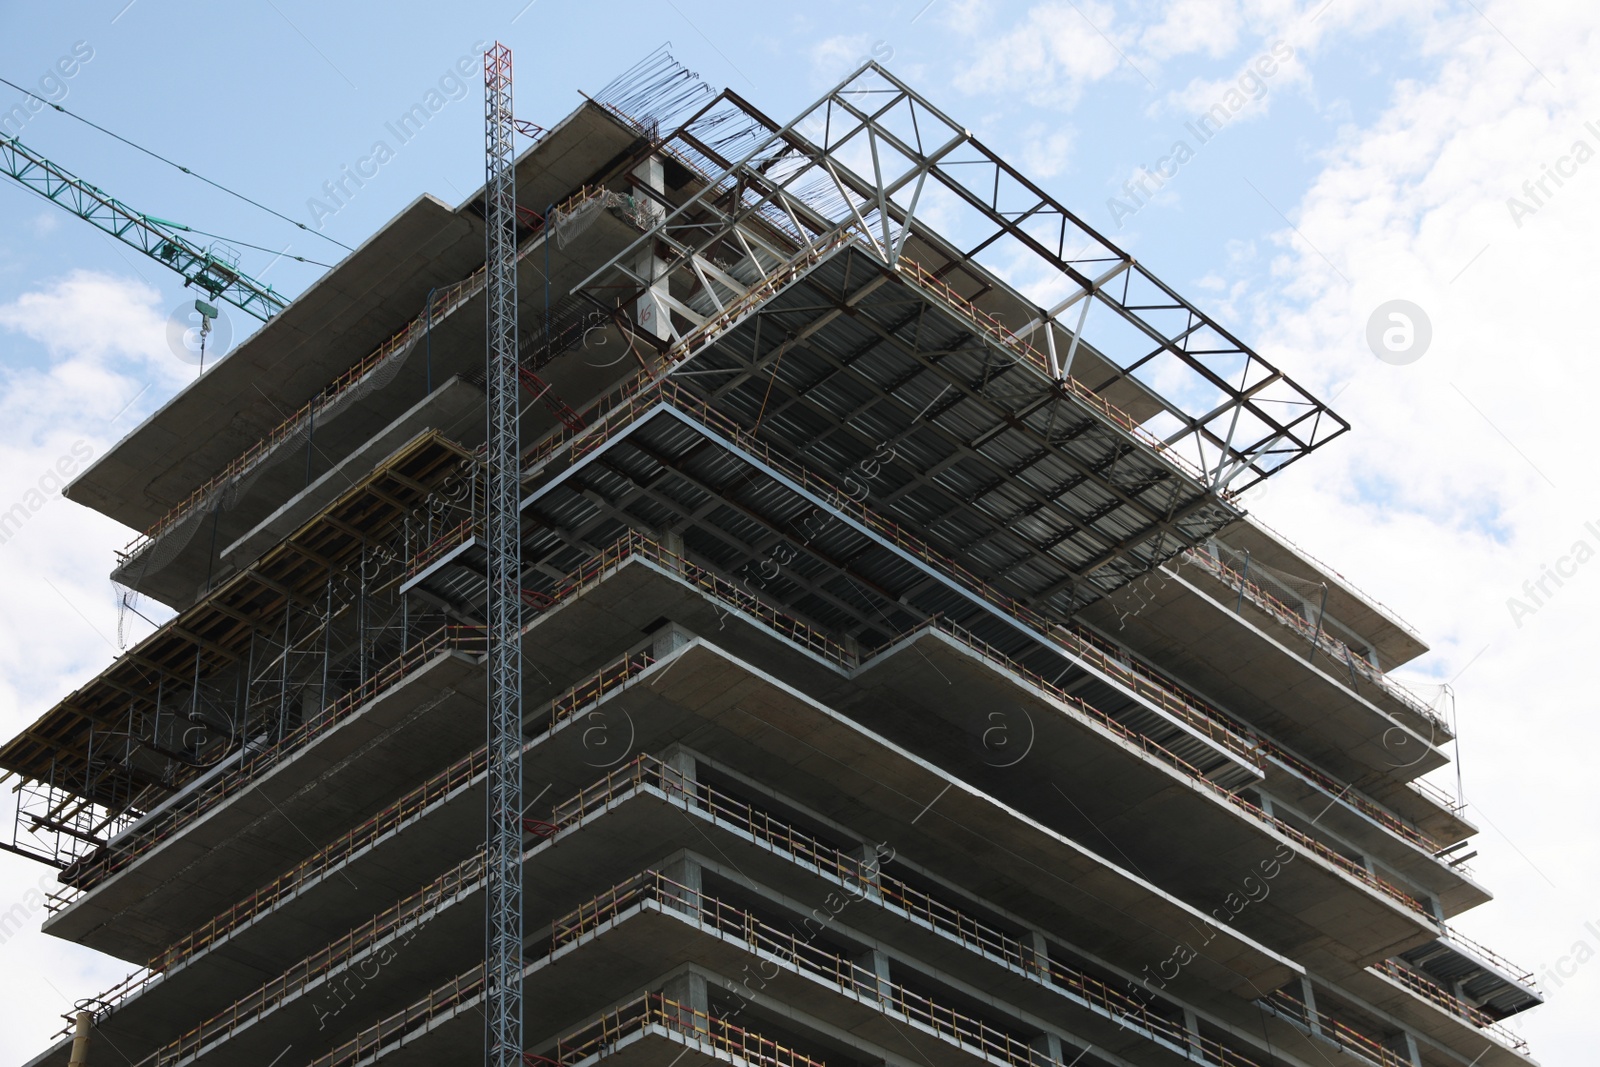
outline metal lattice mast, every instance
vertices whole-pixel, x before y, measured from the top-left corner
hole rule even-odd
[[[522,874],[520,588],[521,562],[517,335],[516,234],[511,50],[498,42],[485,56],[486,156],[486,333],[488,436],[486,458],[486,545],[488,560],[488,643],[486,879],[488,883],[485,958],[486,1062],[491,1067],[520,1067],[522,1060]]]

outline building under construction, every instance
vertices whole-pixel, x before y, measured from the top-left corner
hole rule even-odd
[[[1248,516],[1237,495],[1344,432],[1349,425],[891,74],[870,63],[787,125],[657,54],[533,138],[496,183],[456,207],[422,196],[81,475],[66,495],[143,533],[115,561],[114,580],[177,613],[0,749],[17,811],[5,846],[61,869],[45,931],[129,961],[128,979],[87,999],[35,1064],[237,1065],[482,1064],[500,1011],[520,1011],[521,1061],[546,1067],[724,1062],[734,1067],[1499,1066],[1534,1062],[1500,1021],[1541,1002],[1530,972],[1454,930],[1453,917],[1490,899],[1465,866],[1474,829],[1455,800],[1419,777],[1444,766],[1452,723],[1387,675],[1428,649],[1416,632],[1349,581]],[[520,763],[497,762],[484,716],[504,677],[520,677]],[[515,610],[514,674],[495,674],[491,621],[507,600]],[[520,813],[488,819],[495,767],[520,766]],[[493,353],[510,315],[516,395],[499,397]],[[520,934],[515,957],[495,947],[496,909],[520,898]],[[495,877],[494,837],[512,823],[519,885]],[[495,291],[496,218],[520,285]],[[495,527],[494,492],[510,484],[512,527]],[[511,597],[493,575],[515,558]]]

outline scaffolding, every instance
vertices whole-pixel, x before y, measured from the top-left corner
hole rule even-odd
[[[482,644],[481,632],[403,595],[402,580],[413,552],[481,508],[482,488],[477,457],[433,432],[408,442],[320,514],[127,652],[0,750],[0,761],[20,782],[11,841],[0,846],[63,868],[69,885],[117,845],[148,828],[135,822],[179,818],[206,783],[225,782],[329,726],[440,648]]]

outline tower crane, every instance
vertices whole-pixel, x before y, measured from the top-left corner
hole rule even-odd
[[[216,246],[202,247],[179,235],[189,227],[138,212],[11,137],[0,135],[0,173],[56,204],[181,275],[184,281],[264,322],[288,305],[287,298],[238,270],[238,257]]]

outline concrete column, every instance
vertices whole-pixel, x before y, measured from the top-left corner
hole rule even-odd
[[[1306,1024],[1314,1035],[1321,1035],[1322,1031],[1318,1018],[1314,990],[1309,978],[1302,976],[1300,980],[1302,999],[1306,1009]]]
[[[639,298],[634,309],[634,317],[640,329],[664,340],[670,336],[666,305],[659,297],[667,294],[667,283],[664,264],[652,245],[641,250],[638,259],[631,265],[639,277],[650,280],[650,286]],[[646,190],[664,191],[664,167],[661,158],[653,156],[638,165],[633,172],[634,184],[633,195],[640,206],[656,204]]]
[[[846,856],[858,862],[856,872],[860,877],[860,881],[852,884],[849,875],[845,875],[847,889],[852,893],[857,893],[874,900],[881,900],[881,859],[873,845],[861,845],[844,852]]]
[[[663,886],[663,896],[672,902],[668,905],[685,914],[698,916],[702,908],[702,867],[696,859],[681,850],[656,868],[663,877],[677,886]]]
[[[1183,1008],[1184,1025],[1187,1037],[1186,1043],[1192,1059],[1202,1060],[1202,1052],[1201,1037],[1198,1017],[1193,1011],[1187,1008]]]
[[[849,656],[852,665],[859,666],[861,659],[861,652],[859,644],[856,638],[847,634],[839,637],[839,643],[843,645]]]
[[[1038,1035],[1030,1041],[1030,1060],[1039,1067],[1064,1063],[1062,1042],[1057,1034],[1047,1032]]]
[[[1393,1052],[1403,1057],[1414,1067],[1422,1067],[1422,1062],[1418,1045],[1413,1035],[1407,1030],[1400,1033],[1382,1043]]]
[[[876,949],[872,949],[855,957],[852,961],[854,967],[853,980],[856,991],[865,998],[875,998],[881,1002],[888,1003],[890,999],[890,974],[888,957],[882,952]]]
[[[659,540],[663,548],[672,553],[681,557],[686,556],[686,550],[682,533],[675,531],[666,531],[660,536]]]
[[[689,643],[695,636],[675,622],[669,622],[656,631],[652,636],[651,654],[658,660]]]
[[[661,758],[663,787],[669,796],[694,804],[698,804],[696,764],[695,756],[677,744],[668,748]]]
[[[1048,980],[1050,976],[1048,945],[1043,934],[1037,931],[1027,930],[1020,938],[1023,950],[1023,967]]]
[[[706,1029],[709,1010],[709,996],[707,983],[703,975],[693,971],[686,971],[670,978],[664,983],[661,991],[664,999],[675,1002],[676,1006],[665,1005],[669,1020],[675,1022],[684,1030],[702,1032]]]

